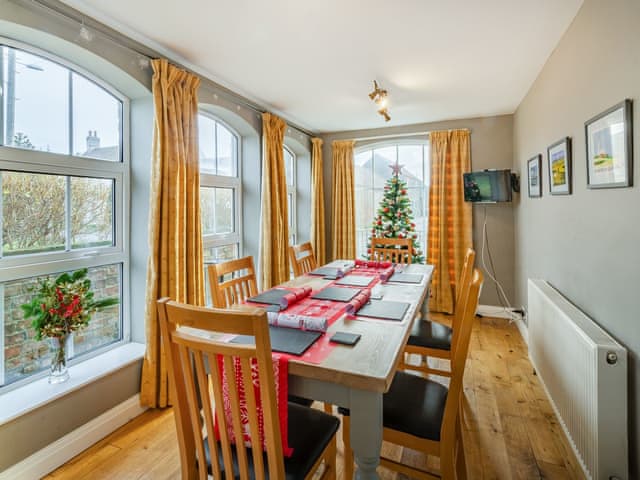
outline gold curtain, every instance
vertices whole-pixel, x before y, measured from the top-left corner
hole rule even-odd
[[[265,290],[288,280],[290,276],[288,253],[288,210],[286,184],[286,176],[283,157],[285,122],[277,116],[267,113],[263,113],[263,142],[262,187],[262,203],[259,258],[261,277],[261,289]]]
[[[151,168],[150,223],[149,233],[150,253],[148,257],[145,322],[147,345],[143,366],[141,385],[141,404],[151,407],[165,407],[170,404],[165,353],[162,351],[156,306],[156,299],[166,296],[177,301],[197,305],[204,304],[204,272],[199,197],[199,180],[197,115],[198,111],[197,92],[200,81],[198,77],[169,64],[165,59],[151,61],[154,72],[152,84],[154,104],[154,124]]]
[[[356,255],[355,220],[354,166],[353,150],[355,142],[351,140],[345,141],[333,141],[332,147],[332,259],[355,259]]]
[[[323,182],[323,168],[322,147],[323,141],[319,138],[312,138],[312,170],[311,181],[312,185],[311,198],[311,243],[313,247],[316,259],[317,265],[324,265],[326,256],[325,233],[324,193]]]
[[[431,170],[431,182],[429,204],[427,263],[435,266],[431,287],[430,309],[439,312],[453,313],[456,286],[459,279],[466,249],[472,246],[472,213],[471,204],[464,201],[462,174],[471,170],[470,150],[470,134],[468,130],[430,132]]]

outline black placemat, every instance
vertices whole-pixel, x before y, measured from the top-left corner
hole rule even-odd
[[[358,311],[356,312],[357,316],[363,316],[383,319],[397,321],[401,321],[410,305],[410,303],[380,300],[371,300]]]
[[[343,302],[348,302],[354,298],[359,292],[360,294],[360,289],[351,288],[345,287],[328,287],[312,295],[311,298],[315,299],[324,300],[338,301]]]
[[[339,274],[340,270],[339,268],[329,267],[322,267],[316,269],[309,272],[307,273],[310,275],[324,276],[331,277],[337,277]]]
[[[373,282],[375,278],[371,276],[353,275],[348,275],[334,283],[340,285],[349,285],[354,286],[365,287],[369,286],[369,284]]]
[[[396,273],[390,277],[388,281],[390,282],[407,283],[418,284],[422,283],[424,276],[420,274],[400,273]]]
[[[271,346],[272,350],[278,352],[291,354],[300,356],[314,343],[318,340],[322,334],[321,332],[305,331],[291,328],[270,326],[269,327]],[[239,335],[230,340],[230,343],[243,344],[255,344],[255,336]]]
[[[246,299],[250,302],[274,305],[280,305],[282,298],[291,292],[289,290],[281,289],[274,288],[261,293],[253,297]]]

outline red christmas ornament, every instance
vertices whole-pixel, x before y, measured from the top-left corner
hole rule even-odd
[[[414,228],[416,227],[416,224],[415,223],[411,223],[411,227]]]
[[[388,213],[390,209],[387,207],[386,207],[382,210],[386,213]]]
[[[380,220],[378,220],[377,223],[377,225],[382,225],[382,221]]]
[[[403,237],[404,239],[404,235],[401,233],[399,233],[398,236],[398,238],[402,239]]]
[[[400,191],[402,192],[401,193],[402,195],[406,195],[407,191],[408,190],[404,189]]]

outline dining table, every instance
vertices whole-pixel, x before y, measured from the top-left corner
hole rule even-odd
[[[377,284],[373,292],[384,300],[410,304],[401,320],[395,321],[352,315],[343,315],[329,326],[326,335],[331,335],[337,332],[346,332],[360,335],[360,339],[355,346],[335,345],[321,362],[308,362],[302,357],[289,359],[289,394],[321,401],[350,409],[351,424],[350,443],[354,453],[356,465],[355,478],[363,480],[378,479],[377,468],[380,462],[383,424],[383,395],[389,389],[402,356],[414,322],[426,317],[428,296],[433,269],[432,265],[418,264],[397,266],[397,271],[422,277],[420,283],[397,283],[391,279]],[[315,292],[330,284],[333,280],[307,274],[296,277],[281,286],[288,287],[311,287]],[[346,260],[337,260],[324,266],[337,269],[354,263]]]

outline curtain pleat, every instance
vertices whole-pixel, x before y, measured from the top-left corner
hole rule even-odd
[[[459,279],[466,249],[472,246],[472,211],[470,203],[464,202],[463,185],[463,173],[471,170],[470,135],[468,130],[430,132],[431,170],[431,184],[429,198],[428,242],[427,255],[427,263],[434,265],[431,289],[430,309],[439,312],[453,313],[456,286]]]
[[[332,145],[332,259],[356,259],[355,214],[354,167],[354,140],[334,141]]]
[[[166,358],[161,346],[156,304],[157,298],[168,297],[177,301],[197,305],[204,304],[204,272],[199,197],[199,170],[197,118],[198,111],[197,92],[200,82],[199,78],[170,64],[165,59],[151,61],[154,72],[152,84],[154,104],[154,120],[151,174],[149,245],[147,272],[145,323],[147,345],[142,372],[140,400],[142,405],[153,407],[165,407],[170,404]]]
[[[288,237],[288,211],[285,168],[283,155],[285,126],[285,122],[277,116],[267,113],[263,113],[263,140],[262,189],[261,195],[262,201],[259,259],[261,283],[260,287],[264,290],[289,280]]]
[[[310,238],[315,254],[317,265],[323,265],[326,263],[325,224],[324,199],[322,146],[323,142],[321,138],[312,138],[312,169],[311,182],[312,186],[311,197],[311,233]]]

